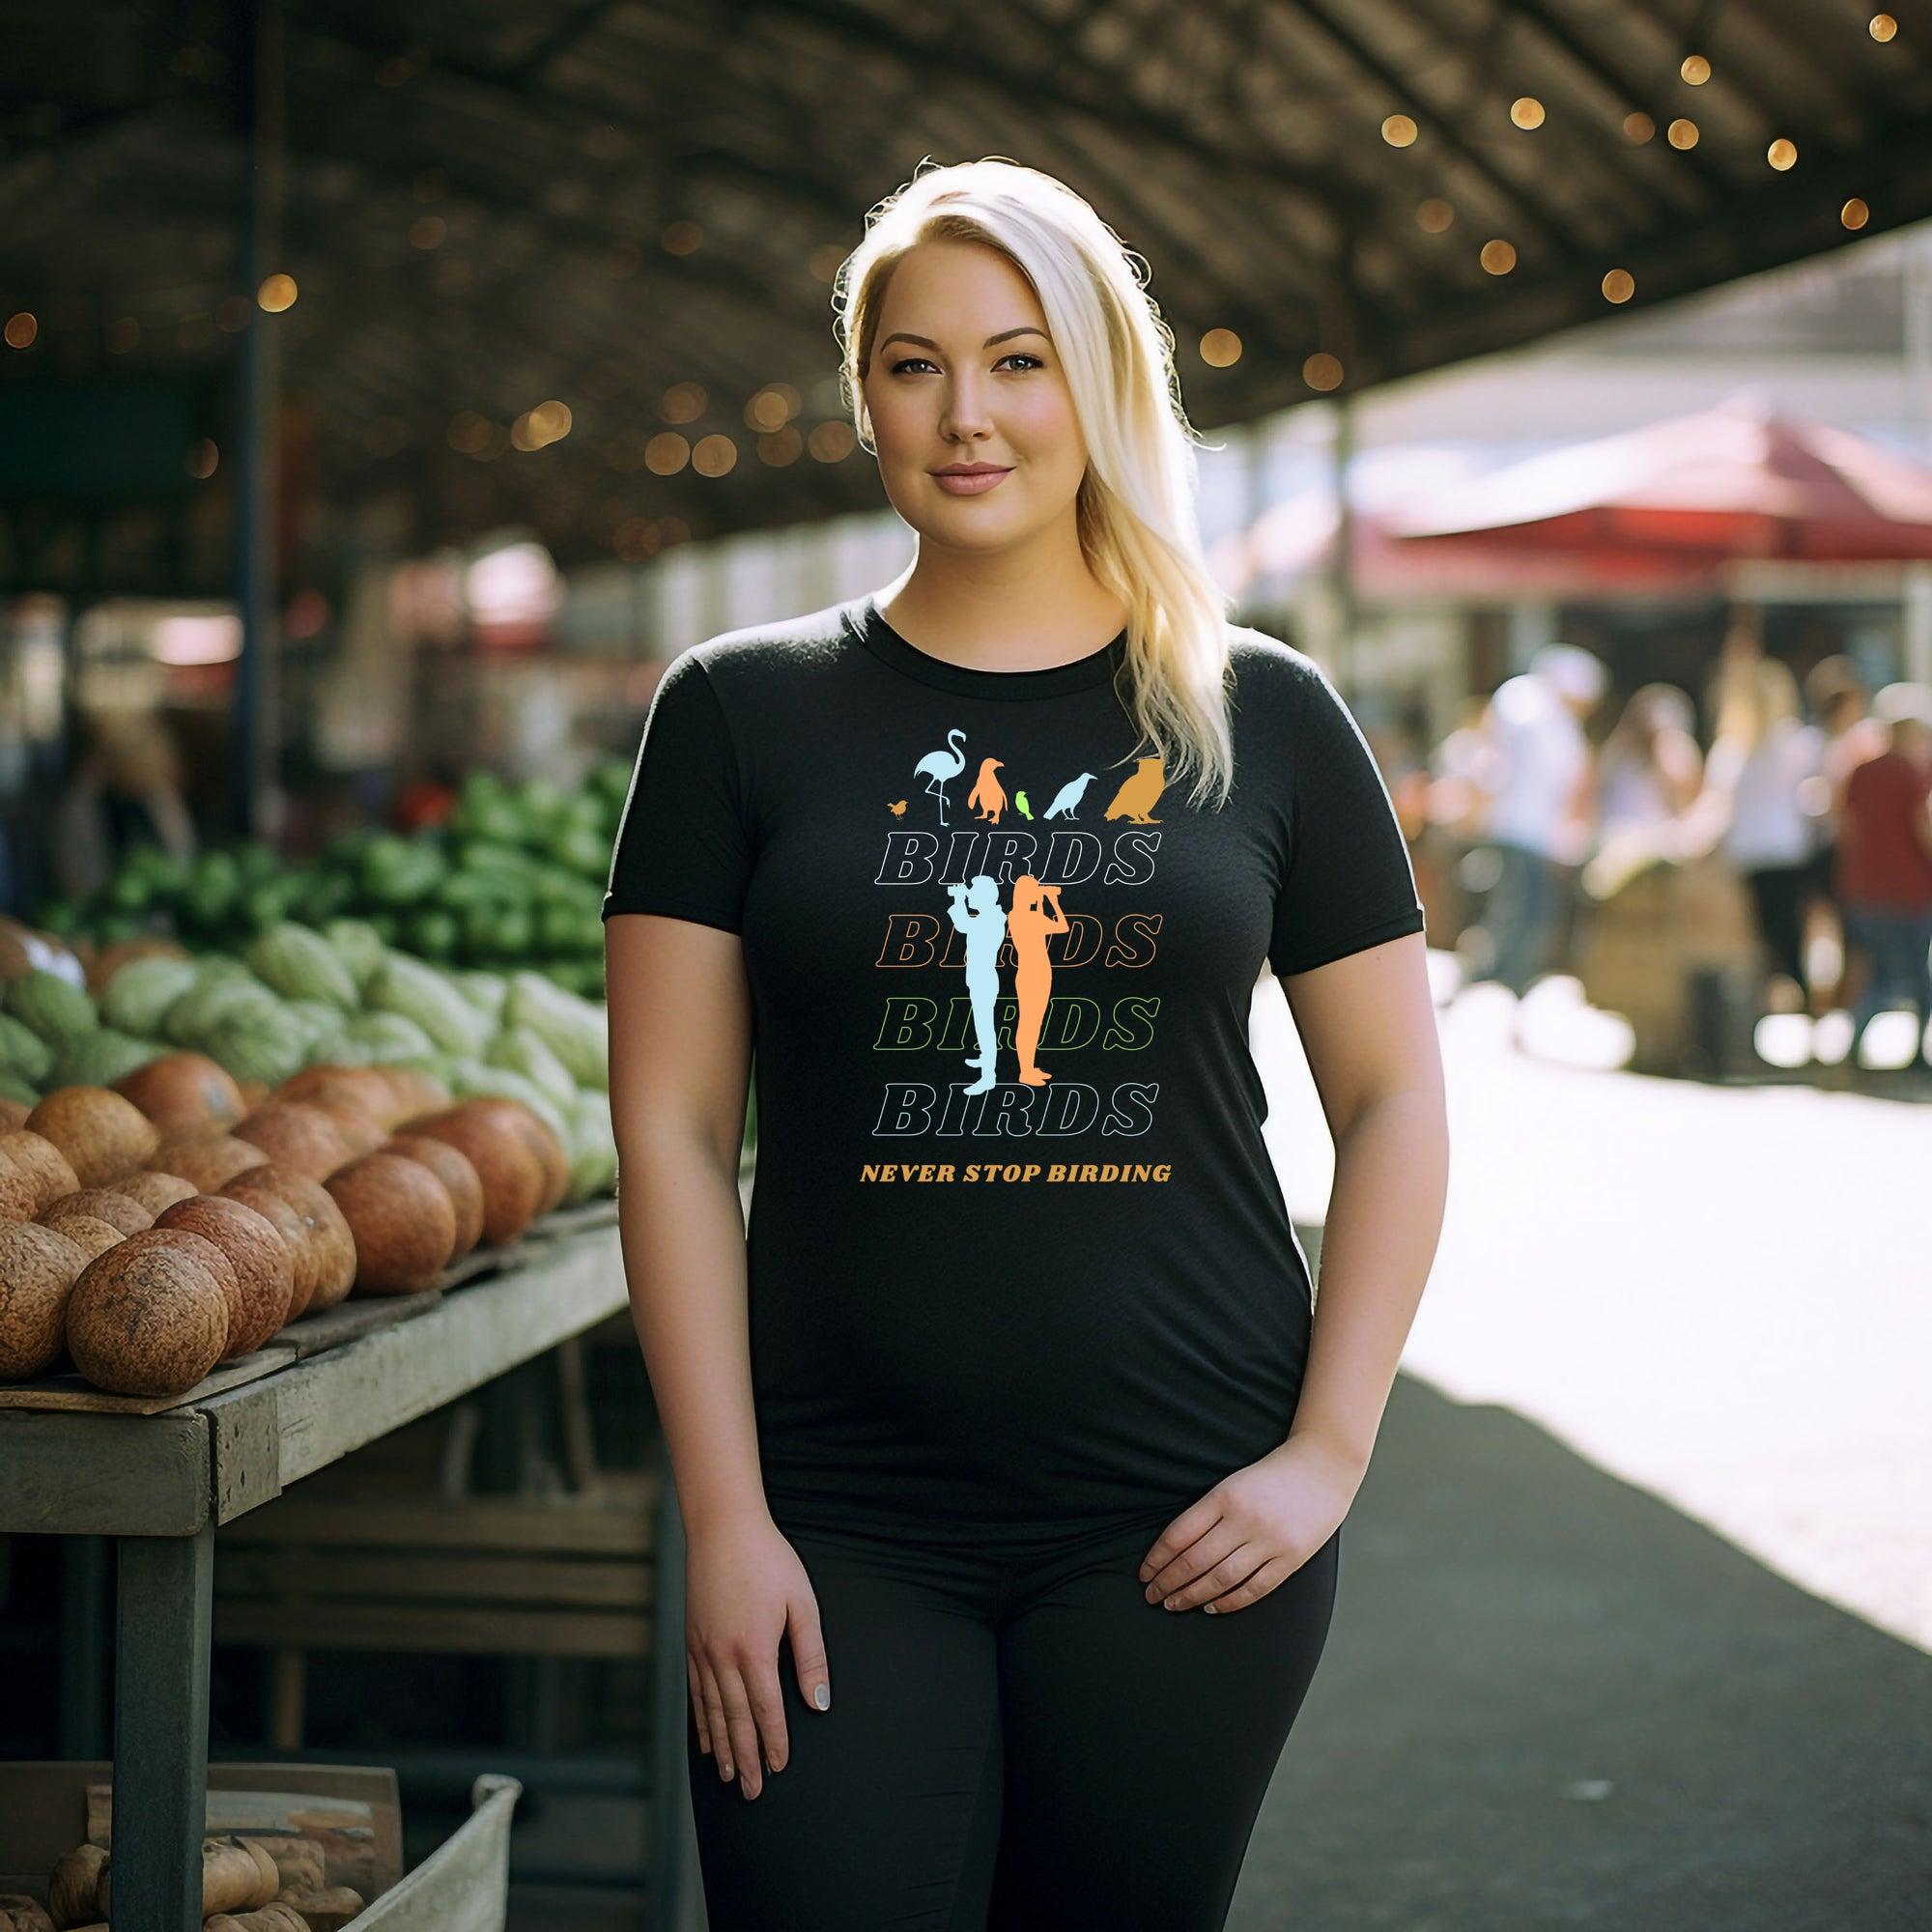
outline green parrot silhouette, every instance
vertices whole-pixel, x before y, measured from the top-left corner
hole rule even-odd
[[[1034,815],[1025,792],[1023,789],[1016,792],[1014,800],[1015,807],[1023,818],[1031,821]]]

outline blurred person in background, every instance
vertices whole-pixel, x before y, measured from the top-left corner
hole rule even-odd
[[[166,722],[156,710],[122,708],[81,714],[83,725],[92,742],[73,771],[57,810],[54,837],[56,888],[65,895],[91,893],[114,873],[122,857],[135,845],[151,842],[180,860],[194,857],[197,838],[184,792],[185,769],[180,746]]]
[[[1705,768],[1707,789],[1720,815],[1719,848],[1748,891],[1769,977],[1764,1003],[1769,1010],[1803,1010],[1807,1003],[1808,985],[1803,927],[1804,905],[1815,851],[1821,840],[1824,732],[1802,719],[1799,685],[1788,665],[1762,657],[1723,665],[1714,691],[1717,707],[1715,737]]]
[[[1926,1043],[1926,1023],[1932,1020],[1932,686],[1905,681],[1884,687],[1873,702],[1871,717],[1886,733],[1885,749],[1854,766],[1845,780],[1833,880],[1849,945],[1864,956],[1868,976],[1854,1008],[1854,1055],[1873,1018],[1897,1001],[1912,1006],[1919,1022],[1918,1065],[1932,1065]]]
[[[1629,880],[1660,861],[1675,862],[1713,843],[1712,834],[1695,826],[1691,815],[1703,792],[1703,755],[1695,737],[1695,708],[1688,694],[1672,684],[1657,682],[1639,687],[1627,701],[1598,755],[1597,848],[1584,868],[1584,884],[1594,899],[1609,899]]]
[[[1804,686],[1805,701],[1821,734],[1820,775],[1807,801],[1817,817],[1819,838],[1808,868],[1807,952],[1837,960],[1833,985],[1815,984],[1813,992],[1824,1007],[1842,1005],[1848,961],[1846,937],[1835,887],[1835,849],[1846,782],[1852,770],[1887,749],[1885,725],[1868,715],[1867,688],[1853,659],[1842,654],[1824,658],[1806,674]]]
[[[1478,727],[1479,748],[1467,762],[1469,776],[1488,801],[1482,819],[1499,868],[1479,924],[1488,955],[1471,981],[1500,981],[1520,997],[1550,965],[1572,872],[1589,845],[1593,756],[1583,726],[1606,689],[1607,675],[1601,659],[1577,646],[1556,641],[1539,648],[1526,670],[1504,681],[1493,694]]]

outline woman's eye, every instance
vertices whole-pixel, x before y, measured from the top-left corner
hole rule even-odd
[[[930,368],[934,366],[926,357],[906,357],[890,364],[891,374],[897,375],[915,367]],[[1035,367],[1044,366],[1040,359],[1024,352],[1011,352],[995,364],[996,368],[1005,363],[1016,361],[1030,364]]]

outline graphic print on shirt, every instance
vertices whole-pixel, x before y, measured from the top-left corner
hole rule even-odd
[[[1121,830],[1094,830],[1096,772],[1029,769],[1020,786],[1000,753],[970,745],[968,732],[956,726],[911,767],[923,788],[886,805],[892,821],[875,882],[887,895],[886,938],[875,966],[891,974],[917,974],[919,990],[888,990],[874,1051],[922,1063],[885,1080],[873,1139],[930,1144],[904,1151],[928,1156],[883,1171],[952,1179],[954,1168],[931,1163],[931,1154],[1001,1151],[1001,1140],[1026,1136],[1074,1146],[1097,1136],[1096,1154],[1151,1130],[1158,1083],[1131,1075],[1117,1058],[1151,1046],[1159,1001],[1123,977],[1152,963],[1162,916],[1134,907],[1104,917],[1094,905],[1098,889],[1139,888],[1151,881],[1161,836],[1156,809],[1167,783],[1161,757],[1141,757],[1096,816]],[[1053,1179],[1144,1178],[1152,1172],[1073,1162],[1053,1165]],[[973,769],[965,824],[955,824],[951,787]],[[963,968],[964,994],[932,989],[939,975]],[[1047,1170],[1039,1163],[985,1170],[1029,1179]],[[1052,802],[1037,813],[1028,791]]]

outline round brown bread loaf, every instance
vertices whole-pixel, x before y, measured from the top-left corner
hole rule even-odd
[[[357,1256],[355,1289],[364,1293],[408,1293],[435,1289],[453,1250],[457,1232],[456,1211],[447,1188],[426,1165],[396,1154],[379,1151],[355,1158],[330,1177],[323,1185],[339,1206],[353,1233]]]
[[[0,1134],[0,1173],[9,1176],[12,1182],[5,1190],[5,1206],[24,1208],[24,1211],[7,1213],[7,1218],[32,1219],[54,1200],[78,1190],[82,1183],[64,1152],[43,1135],[32,1129],[18,1128]]]
[[[541,1163],[519,1130],[507,1121],[458,1107],[411,1121],[406,1130],[411,1136],[427,1136],[449,1142],[468,1157],[479,1175],[484,1196],[483,1242],[495,1246],[516,1239],[534,1217],[546,1191],[546,1177]]]
[[[83,1244],[69,1233],[31,1222],[0,1223],[0,1379],[21,1379],[39,1375],[59,1352],[63,1343],[67,1310],[71,1289],[92,1259]]]
[[[200,1052],[185,1051],[161,1055],[111,1083],[112,1089],[132,1101],[155,1124],[164,1138],[206,1132],[225,1132],[244,1115],[245,1108],[238,1082],[217,1062]]]
[[[294,1289],[295,1263],[288,1247],[270,1220],[241,1201],[219,1194],[204,1194],[174,1205],[156,1217],[155,1228],[185,1229],[213,1240],[230,1260],[237,1281],[237,1294],[231,1309],[230,1334],[222,1359],[233,1359],[254,1352],[277,1332],[287,1319]]]
[[[249,1170],[245,1178],[279,1193],[309,1227],[319,1256],[316,1287],[305,1313],[314,1314],[334,1306],[350,1293],[355,1279],[357,1258],[354,1235],[338,1205],[322,1183],[270,1165]]]
[[[128,1237],[88,1264],[76,1278],[67,1303],[66,1341],[78,1372],[99,1387],[117,1393],[144,1396],[176,1396],[191,1388],[212,1371],[227,1344],[230,1297],[221,1270],[232,1272],[220,1248],[186,1230],[149,1229]]]
[[[355,1148],[328,1110],[309,1102],[275,1099],[252,1113],[233,1129],[235,1137],[259,1147],[275,1166],[322,1180],[355,1156]]]
[[[26,1127],[54,1143],[72,1168],[79,1187],[104,1186],[147,1164],[161,1140],[158,1129],[129,1099],[106,1087],[76,1085],[57,1088],[44,1094],[27,1118]]]
[[[152,1225],[156,1213],[118,1188],[82,1188],[62,1196],[45,1207],[35,1218],[44,1225],[51,1225],[72,1214],[87,1214],[107,1222],[126,1236]]]
[[[287,1322],[300,1319],[313,1298],[322,1268],[322,1257],[314,1230],[282,1194],[255,1178],[268,1170],[253,1169],[237,1176],[219,1189],[220,1196],[240,1202],[267,1218],[275,1228],[290,1252],[295,1273]]]
[[[270,1157],[261,1147],[224,1133],[199,1133],[165,1140],[157,1149],[147,1165],[155,1169],[175,1174],[193,1183],[197,1192],[215,1193],[225,1181],[245,1169],[268,1164]]]
[[[425,1135],[407,1134],[388,1138],[382,1151],[422,1162],[448,1189],[457,1217],[457,1236],[449,1260],[458,1259],[471,1251],[481,1237],[485,1217],[483,1186],[475,1166],[462,1151],[447,1141]]]

